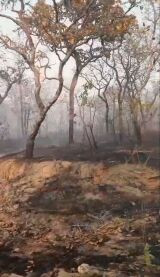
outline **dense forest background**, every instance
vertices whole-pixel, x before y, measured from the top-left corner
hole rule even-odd
[[[1,23],[0,54],[0,130],[1,152],[8,147],[17,150],[24,148],[26,144],[33,144],[35,140],[37,145],[55,145],[59,146],[76,143],[88,145],[92,149],[97,148],[100,143],[111,143],[141,145],[147,142],[158,143],[159,121],[159,7],[158,1],[117,1],[85,1],[50,1],[14,1],[1,1],[1,10],[0,19]],[[33,155],[32,151],[29,156]]]

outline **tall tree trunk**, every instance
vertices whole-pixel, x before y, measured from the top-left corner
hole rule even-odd
[[[34,148],[35,142],[36,136],[37,136],[42,123],[43,123],[44,120],[48,110],[46,110],[40,118],[35,124],[32,132],[29,136],[27,140],[26,145],[25,157],[28,159],[34,158],[33,157]]]
[[[106,131],[106,132],[108,136],[109,128],[109,108],[108,103],[105,103],[106,110],[105,113],[105,117]]]
[[[98,149],[98,147],[94,134],[93,130],[93,126],[89,126],[90,131],[93,144],[94,148],[94,149]]]
[[[30,159],[33,158],[34,148],[35,140],[36,139],[31,137],[31,136],[29,136],[26,143],[25,157],[26,159]]]
[[[86,131],[85,133],[85,127],[83,123],[83,129],[82,140],[82,144],[86,143],[85,142],[85,135]],[[85,109],[84,111],[85,108],[83,104],[82,109],[82,116],[83,120],[81,121],[85,122]]]
[[[115,96],[113,100],[113,104],[112,119],[112,132],[114,137],[114,141],[116,141],[116,132],[115,123],[116,111],[115,98]]]
[[[142,137],[141,128],[137,119],[138,118],[133,118],[133,122],[134,130],[136,138],[137,144],[140,146],[142,143]]]
[[[74,96],[75,88],[77,84],[79,75],[79,73],[80,72],[76,71],[72,79],[71,86],[70,85],[69,100],[69,144],[73,144],[74,142],[74,114],[75,116],[74,107]]]
[[[141,127],[138,120],[138,113],[137,115],[138,111],[134,109],[136,108],[135,107],[134,102],[130,107],[132,116],[132,120],[133,124],[134,132],[136,139],[137,144],[140,145],[142,144],[142,138]]]
[[[123,112],[122,101],[120,100],[118,100],[119,116],[118,114],[119,124],[119,140],[121,144],[123,141]]]
[[[41,89],[40,72],[35,65],[35,59],[31,62],[28,64],[34,75],[35,85],[35,97],[38,108],[39,108],[40,116],[37,122],[34,127],[32,132],[28,138],[26,145],[26,149],[25,156],[27,158],[32,158],[33,156],[34,146],[36,137],[43,122],[44,121],[47,114],[47,113],[53,105],[58,99],[61,94],[63,87],[63,81],[64,83],[63,76],[63,69],[65,65],[71,56],[73,52],[73,48],[71,48],[66,54],[63,60],[62,59],[59,65],[58,76],[59,84],[55,94],[53,98],[48,104],[47,106],[44,104],[42,100],[40,95]]]
[[[19,84],[19,90],[20,104],[20,113],[21,127],[21,132],[23,139],[25,135],[24,126],[24,108],[23,101],[22,86],[20,82]]]
[[[61,63],[59,71],[59,85],[56,92],[54,97],[50,103],[44,108],[43,104],[41,105],[40,116],[39,120],[35,123],[32,133],[29,136],[27,140],[26,147],[25,156],[28,160],[29,159],[33,158],[34,147],[36,136],[37,136],[42,123],[43,123],[48,112],[52,106],[58,99],[62,91],[63,87],[63,79],[62,74],[65,63]]]
[[[79,115],[83,125],[84,135],[86,135],[88,142],[91,150],[92,152],[93,148],[91,140],[88,132],[86,123],[85,122],[85,118],[84,114],[85,116],[84,110],[84,106],[79,105],[77,96],[76,98],[79,110]],[[83,110],[80,109],[82,108]]]

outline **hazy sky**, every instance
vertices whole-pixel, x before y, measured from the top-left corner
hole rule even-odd
[[[9,20],[8,19],[0,18],[0,31],[4,34],[15,37],[16,36],[15,32],[12,31],[15,29],[16,29],[16,25]],[[73,60],[69,60],[71,61],[67,64],[67,70],[64,71],[67,71],[67,75],[65,76],[66,82],[67,83],[69,83],[70,82],[71,74],[72,76],[71,72],[74,67],[74,63]],[[139,8],[135,8],[130,12],[133,14],[135,14],[139,22],[143,21],[142,20],[142,16],[143,10],[142,12]],[[54,63],[55,61],[55,57],[52,53],[51,58],[51,63]],[[7,9],[6,11],[0,11],[5,13],[10,14],[10,13]],[[33,0],[30,2],[33,3],[37,1]],[[46,1],[52,3],[52,1],[50,0]],[[55,72],[57,72],[56,67],[55,65]],[[14,59],[14,54],[13,57]],[[58,0],[57,1],[58,3]],[[54,72],[54,69],[53,70]]]

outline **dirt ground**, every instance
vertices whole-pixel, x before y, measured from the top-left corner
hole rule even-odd
[[[39,159],[38,157],[32,161],[26,161],[20,157],[4,158],[0,160],[0,276],[7,277],[17,277],[13,274],[31,277],[38,276],[81,277],[92,276],[104,276],[121,277],[130,276],[159,277],[160,267],[160,177],[159,171],[142,164],[138,155],[138,164],[129,164],[128,160],[122,164],[111,156],[107,161],[78,161],[77,150],[75,156],[69,161],[52,159],[51,150],[48,162],[42,152]],[[100,271],[96,272],[78,273],[78,266],[84,263],[93,266]],[[130,161],[133,163],[136,156]],[[141,159],[145,160],[142,154]],[[127,154],[127,158],[132,156]]]

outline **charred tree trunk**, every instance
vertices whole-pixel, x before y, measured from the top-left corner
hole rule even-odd
[[[105,113],[105,117],[106,131],[106,132],[108,136],[109,128],[109,108],[108,103],[105,103],[106,110]]]
[[[136,117],[135,119],[134,117],[133,122],[134,130],[136,138],[137,144],[140,146],[142,143],[142,137],[141,128]]]
[[[26,147],[25,156],[28,160],[29,159],[33,158],[34,147],[35,143],[36,136],[37,136],[42,123],[43,123],[44,120],[48,111],[48,109],[46,109],[43,114],[42,114],[40,118],[34,126],[32,133],[30,134],[27,140]]]
[[[115,98],[113,100],[113,105],[112,120],[112,133],[114,137],[114,141],[116,141],[116,130],[115,125],[116,111]]]
[[[84,123],[83,125],[83,129],[82,140],[82,144],[86,143],[85,142],[85,132],[86,134]],[[85,108],[83,104],[82,109],[82,120],[83,118],[82,122],[85,122],[85,112],[84,108]]]
[[[82,121],[84,134],[84,139],[86,134],[86,136],[91,150],[92,152],[93,148],[91,140],[88,132],[86,123],[85,122],[85,118],[84,114],[85,116],[84,110],[84,106],[81,107],[81,105],[79,105],[78,100],[77,96],[76,98],[79,109],[79,113],[81,121]],[[83,108],[82,112],[81,109],[81,108]]]
[[[141,127],[138,120],[138,116],[137,112],[138,113],[136,109],[135,111],[134,102],[130,107],[132,118],[132,120],[134,132],[136,139],[137,144],[140,145],[142,144],[142,138]]]
[[[24,121],[24,112],[23,97],[22,86],[20,82],[19,85],[19,90],[20,104],[20,113],[21,127],[21,131],[23,139],[25,136],[25,128],[24,124],[25,126]]]
[[[73,77],[70,88],[69,99],[69,144],[73,144],[74,142],[74,118],[75,114],[74,107],[74,94],[76,85],[77,85],[79,73],[80,72],[76,71]]]
[[[122,102],[120,99],[118,102],[119,113],[118,117],[119,123],[119,140],[121,144],[123,141],[123,111]]]
[[[98,147],[94,134],[93,130],[93,126],[89,126],[92,140],[94,148],[94,149],[98,149]]]
[[[31,137],[30,136],[27,140],[26,144],[25,157],[25,158],[29,159],[33,158],[34,149],[35,139]]]

